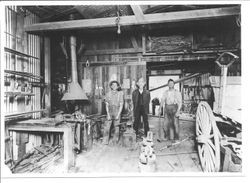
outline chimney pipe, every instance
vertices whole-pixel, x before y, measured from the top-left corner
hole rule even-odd
[[[86,96],[85,92],[81,87],[78,82],[77,71],[77,64],[76,47],[76,37],[73,35],[71,35],[70,38],[70,42],[71,60],[71,76],[72,80],[69,84],[68,86],[68,90],[64,95],[62,99],[63,101],[72,100],[88,100],[87,96]],[[70,16],[70,20],[72,20],[74,19],[74,15],[72,13]]]
[[[64,95],[62,99],[63,101],[72,100],[88,100],[87,96],[86,96],[85,92],[81,87],[78,82],[77,71],[77,64],[76,47],[76,37],[72,35],[70,37],[70,42],[71,60],[71,76],[72,80],[69,84],[68,86],[68,90]]]
[[[77,83],[77,68],[76,53],[76,37],[72,35],[70,37],[70,42],[71,58],[71,69],[72,81],[73,83]]]
[[[70,37],[70,41],[71,59],[71,76],[72,80],[69,84],[68,86],[68,90],[64,95],[62,99],[63,101],[72,100],[88,100],[88,99],[85,93],[81,87],[78,82],[77,75],[77,69],[76,44],[76,37],[72,35]]]

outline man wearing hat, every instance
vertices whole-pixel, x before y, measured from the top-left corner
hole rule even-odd
[[[145,89],[145,84],[146,84],[143,78],[140,78],[137,83],[137,88],[133,91],[132,96],[133,106],[134,124],[134,129],[138,139],[139,134],[140,133],[138,133],[141,122],[141,115],[143,118],[144,132],[144,136],[147,136],[147,132],[149,131],[148,117],[149,109],[150,97],[150,93],[149,91]]]
[[[121,114],[123,108],[124,100],[124,95],[121,89],[119,82],[115,80],[112,80],[109,85],[111,89],[106,95],[105,99],[107,115],[107,119],[105,122],[104,127],[103,144],[107,144],[106,145],[109,143],[109,139],[110,129],[113,122],[114,128],[114,134],[113,139],[115,143],[117,143],[119,139],[119,126]]]

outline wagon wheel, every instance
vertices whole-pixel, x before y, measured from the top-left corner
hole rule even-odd
[[[216,122],[212,111],[210,107],[207,102],[200,102],[198,106],[198,107],[196,115],[196,133],[198,145],[198,152],[201,164],[203,171],[208,172],[218,172],[220,168],[220,152],[219,137],[220,133],[216,125]]]

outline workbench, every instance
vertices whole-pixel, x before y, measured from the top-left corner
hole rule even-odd
[[[25,132],[29,133],[40,132],[46,133],[47,132],[55,132],[63,133],[63,141],[64,165],[65,171],[68,171],[70,167],[74,166],[75,164],[75,155],[73,151],[73,139],[74,135],[71,126],[66,124],[54,125],[56,124],[53,118],[46,118],[45,119],[31,120],[21,121],[14,124],[10,124],[8,127],[9,134],[13,134],[11,132],[15,131],[16,132]]]

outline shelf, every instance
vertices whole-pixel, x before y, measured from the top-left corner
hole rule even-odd
[[[43,78],[40,76],[31,74],[31,73],[19,71],[8,70],[4,70],[4,72],[10,74],[17,75],[21,76],[35,79],[39,80]]]
[[[5,96],[33,96],[36,94],[32,93],[26,92],[21,92],[7,91],[9,92],[5,92]]]
[[[29,58],[39,59],[39,58],[26,54],[15,50],[10,48],[5,47],[4,50],[7,52],[17,55]]]
[[[142,55],[145,56],[156,56],[173,55],[180,55],[197,54],[210,54],[215,53],[215,54],[219,53],[228,52],[236,52],[240,50],[235,48],[233,49],[208,49],[204,50],[206,49],[200,50],[192,50],[192,51],[187,53],[183,51],[175,52],[167,52],[158,54],[154,52],[147,52]]]
[[[41,109],[41,110],[30,111],[24,112],[19,112],[13,113],[5,114],[5,118],[7,119],[17,117],[23,116],[29,114],[41,112],[47,111],[45,109]]]

